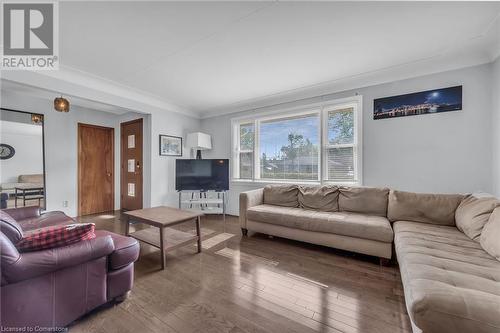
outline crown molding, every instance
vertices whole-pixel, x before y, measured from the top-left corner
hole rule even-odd
[[[60,69],[55,71],[33,71],[23,70],[1,71],[1,79],[31,87],[52,91],[58,94],[62,94],[114,106],[132,111],[150,114],[154,112],[173,112],[185,115],[190,117],[199,118],[199,113],[193,111],[189,109],[175,104],[148,93],[126,86],[117,82],[108,80],[101,77],[66,66],[60,65]]]
[[[199,119],[205,119],[233,113],[243,112],[320,96],[418,77],[492,62],[500,56],[500,49],[493,52],[478,52],[471,47],[447,52],[431,57],[397,65],[382,69],[358,74],[295,89],[205,110],[198,112],[165,100],[154,95],[71,67],[61,65],[59,71],[0,71],[0,77],[4,80],[61,94],[72,96],[136,112],[149,114],[157,112],[173,112]]]
[[[231,114],[248,111],[254,111],[260,109],[301,100],[353,90],[408,79],[474,66],[492,62],[492,57],[485,53],[480,53],[474,52],[468,53],[463,53],[459,54],[447,55],[441,55],[385,68],[384,69],[361,73],[355,75],[313,85],[304,87],[245,101],[206,110],[201,113],[201,119],[206,119]]]

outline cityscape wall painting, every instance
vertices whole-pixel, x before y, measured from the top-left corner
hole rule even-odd
[[[373,116],[375,120],[380,119],[437,113],[462,110],[462,86],[456,86],[454,87],[444,88],[413,93],[389,97],[380,98],[374,100],[374,114]]]

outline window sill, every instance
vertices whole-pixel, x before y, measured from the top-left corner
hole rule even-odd
[[[307,185],[315,185],[319,186],[323,185],[354,186],[361,186],[360,182],[338,182],[325,180],[323,181],[304,181],[282,180],[264,180],[260,179],[256,180],[246,179],[231,179],[231,185],[239,186],[252,185],[256,186],[263,185],[263,186],[273,184],[284,184]]]

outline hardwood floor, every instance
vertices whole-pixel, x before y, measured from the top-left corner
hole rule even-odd
[[[411,327],[405,307],[400,275],[397,267],[383,267],[378,265],[378,259],[331,249],[250,232],[248,237],[242,237],[237,217],[228,217],[225,223],[217,215],[202,218],[202,226],[206,240],[224,232],[237,235],[216,245],[214,240],[205,243],[214,246],[197,255],[195,245],[182,248],[167,254],[166,270],[160,271],[159,250],[141,243],[141,255],[135,266],[135,284],[129,298],[120,304],[100,308],[69,326],[71,332],[233,332],[411,332]],[[105,229],[123,234],[125,229],[118,213],[81,217],[81,221],[96,223],[97,229]],[[179,229],[186,231],[195,226],[179,225]],[[222,240],[229,236],[218,236]]]

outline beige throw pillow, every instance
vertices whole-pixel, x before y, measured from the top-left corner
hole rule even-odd
[[[488,221],[493,211],[500,205],[500,201],[491,195],[480,193],[482,194],[476,194],[470,195],[463,199],[456,211],[455,214],[456,225],[459,230],[475,241],[479,242],[483,228]]]
[[[500,261],[500,208],[496,208],[490,216],[489,220],[484,227],[481,234],[480,239],[480,244],[486,252]]]
[[[338,211],[338,200],[339,192],[338,187],[334,186],[299,186],[298,199],[300,207],[304,209],[321,211],[334,212]]]
[[[273,205],[289,207],[299,207],[298,198],[298,185],[267,185],[264,189],[264,204],[268,204]]]

